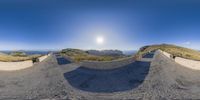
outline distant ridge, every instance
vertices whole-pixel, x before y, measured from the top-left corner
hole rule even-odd
[[[75,61],[77,61],[77,62],[86,60],[91,61],[110,61],[115,60],[120,58],[124,58],[125,56],[122,51],[116,50],[104,50],[100,51],[96,50],[84,50],[69,48],[65,49],[64,49],[59,53],[66,56],[67,56],[71,58]]]
[[[137,53],[137,50],[126,50],[122,52],[124,53],[122,54],[127,55],[133,55]]]
[[[100,50],[102,51],[96,50],[87,50],[86,52],[92,55],[103,56],[123,56],[124,55],[122,51],[118,50]]]

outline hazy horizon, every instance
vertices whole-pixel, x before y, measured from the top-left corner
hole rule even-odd
[[[200,33],[200,12],[200,1],[192,0],[178,1],[180,0],[170,0],[166,1],[156,0],[141,0],[143,1],[131,0],[62,0],[58,1],[54,0],[43,1],[31,0],[0,0],[0,50],[59,50],[67,48],[74,48],[86,50],[89,49],[105,50],[103,49],[133,50],[137,50],[141,47],[146,45],[167,43],[165,44],[172,44],[189,48],[200,50]]]
[[[126,50],[118,49],[113,49],[115,48],[109,49],[86,49],[76,48],[72,48],[68,47],[70,48],[55,49],[15,49],[5,50],[7,49],[3,50],[0,49],[0,52],[9,51],[7,52],[18,51],[45,51],[43,52],[52,51],[61,51],[63,49],[78,49],[86,51],[89,50],[96,50],[100,51],[105,50],[119,50],[125,52],[130,52],[137,51],[141,48],[135,49]],[[200,49],[194,49],[195,50],[200,51]],[[193,49],[194,48],[191,48],[189,49]],[[154,45],[152,44],[151,44],[149,45]],[[148,46],[146,45],[145,45],[143,46]],[[176,46],[181,46],[179,45],[178,45]],[[181,47],[186,47],[184,46],[183,46]],[[190,48],[188,47],[187,47],[185,48]],[[143,47],[142,45],[141,47]]]

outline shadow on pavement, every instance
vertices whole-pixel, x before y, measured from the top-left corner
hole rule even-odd
[[[148,53],[144,55],[143,54],[143,58],[153,58],[155,53],[156,52],[152,52]]]
[[[63,65],[71,63],[71,61],[70,61],[65,58],[61,56],[57,56],[56,58],[59,65]]]
[[[120,68],[109,70],[101,70],[89,69],[84,67],[80,67],[77,69],[70,72],[64,73],[64,76],[67,81],[74,87],[81,90],[92,92],[107,92],[105,93],[113,92],[124,91],[133,89],[139,86],[143,82],[145,78],[148,74],[150,66],[150,62],[142,62],[139,61],[132,63]]]

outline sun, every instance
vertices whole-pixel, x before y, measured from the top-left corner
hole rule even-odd
[[[96,39],[96,43],[101,45],[102,44],[104,43],[104,38],[102,36],[98,36]]]

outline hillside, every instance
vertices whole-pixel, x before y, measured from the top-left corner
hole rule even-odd
[[[96,50],[87,50],[86,52],[89,54],[93,55],[102,56],[123,56],[123,52],[119,50],[100,50],[102,51]]]
[[[26,55],[25,53],[19,52],[14,52],[10,54],[8,54],[0,53],[0,61],[7,62],[15,62],[20,61],[31,60],[31,59],[36,57],[40,57],[42,55]]]
[[[166,44],[162,44],[160,45],[153,45],[145,46],[141,48],[140,49],[136,55],[136,57],[140,57],[140,56],[145,54],[149,52],[150,51],[154,51],[159,49],[163,51],[167,52],[178,57],[180,57],[193,60],[200,60],[200,52],[198,51],[187,48],[174,45]]]
[[[118,54],[117,56],[118,52],[116,54],[116,50],[115,52],[109,51],[99,52],[101,51],[92,50],[86,51],[78,49],[72,49],[68,48],[70,49],[63,49],[60,53],[63,55],[65,55],[71,58],[75,61],[77,62],[85,60],[92,61],[109,61],[125,57],[121,55],[121,51],[119,55]]]
[[[16,52],[11,52],[10,55],[12,56],[25,57],[28,55],[24,52],[18,51],[14,51]]]

